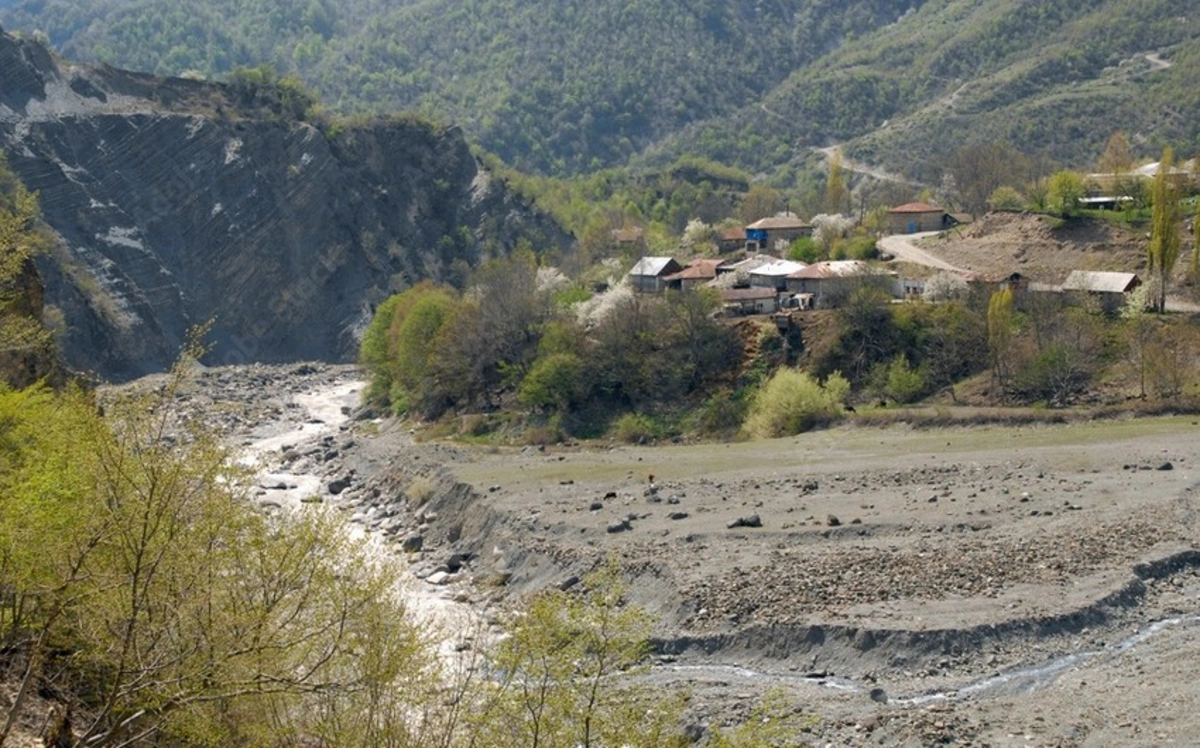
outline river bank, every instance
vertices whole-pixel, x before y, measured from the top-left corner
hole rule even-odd
[[[262,470],[254,498],[270,510],[315,497],[410,564],[423,595],[490,614],[538,589],[567,588],[612,552],[619,555],[631,583],[631,596],[658,616],[656,683],[693,693],[688,719],[700,724],[742,717],[765,688],[781,687],[818,718],[810,738],[820,744],[1106,745],[1163,743],[1200,733],[1191,695],[1178,686],[1200,674],[1200,577],[1196,575],[1194,494],[1200,479],[1199,425],[1190,418],[1127,419],[1101,423],[922,430],[843,428],[766,442],[634,448],[621,446],[482,448],[415,442],[407,428],[390,421],[356,420],[353,369],[307,366],[201,371],[185,402],[227,425]]]

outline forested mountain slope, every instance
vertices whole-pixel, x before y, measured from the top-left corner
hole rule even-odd
[[[346,110],[420,109],[460,123],[471,137],[518,167],[564,174],[640,160],[660,161],[688,152],[770,174],[811,147],[848,142],[848,152],[934,182],[940,155],[967,140],[1006,138],[1063,166],[1083,167],[1093,161],[1114,129],[1127,130],[1141,155],[1150,155],[1162,144],[1191,145],[1200,119],[1200,94],[1192,83],[1200,72],[1200,0],[852,0],[767,0],[754,4],[706,0],[532,2],[528,0],[249,0],[183,5],[165,0],[21,0],[0,5],[0,25],[45,33],[56,48],[71,56],[161,73],[199,72],[218,76],[237,66],[269,63],[282,72],[295,72],[335,108]]]

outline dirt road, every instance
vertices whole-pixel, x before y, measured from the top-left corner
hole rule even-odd
[[[926,237],[935,236],[941,232],[922,232],[904,235],[894,235],[882,237],[876,244],[882,252],[892,255],[897,260],[957,273],[965,273],[969,271],[958,267],[934,255],[918,246],[916,242]]]

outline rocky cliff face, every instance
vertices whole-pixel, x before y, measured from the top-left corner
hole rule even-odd
[[[539,216],[480,167],[459,131],[401,117],[341,128],[316,126],[290,118],[264,98],[221,84],[138,75],[105,67],[84,67],[56,60],[41,46],[0,33],[0,142],[12,168],[30,189],[39,191],[44,218],[62,240],[40,265],[48,304],[58,307],[67,323],[63,344],[68,365],[119,380],[168,367],[192,326],[211,321],[212,363],[350,360],[374,303],[419,279],[458,280],[481,258],[506,251],[524,237],[540,248],[564,247],[569,239],[546,218]]]

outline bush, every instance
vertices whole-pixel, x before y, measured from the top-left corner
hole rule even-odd
[[[796,434],[836,420],[844,414],[842,404],[850,389],[849,382],[838,372],[831,374],[823,387],[806,372],[793,369],[780,369],[754,397],[744,428],[750,435],[767,438]]]
[[[518,396],[521,403],[529,407],[558,410],[566,410],[583,391],[583,364],[579,357],[571,353],[556,353],[536,361],[520,385]]]
[[[619,441],[627,443],[643,443],[656,439],[658,430],[653,420],[647,416],[639,413],[627,413],[618,418],[614,423],[612,429],[613,436]]]
[[[879,395],[901,403],[909,403],[918,399],[925,392],[926,382],[923,373],[918,369],[911,367],[903,354],[898,354],[889,364],[879,363],[873,369],[871,375],[872,389]]]
[[[423,506],[433,497],[436,487],[434,480],[427,476],[423,475],[417,475],[412,478],[405,490],[405,495],[409,502],[410,506],[414,508]]]

